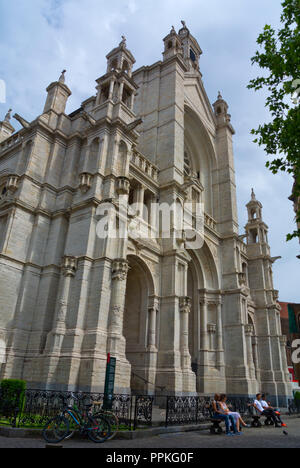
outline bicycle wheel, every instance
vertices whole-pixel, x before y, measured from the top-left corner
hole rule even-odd
[[[96,416],[89,416],[89,427],[87,428],[87,432],[89,439],[95,443],[103,443],[108,440],[111,434],[111,429],[110,424],[107,419],[101,415]]]
[[[66,440],[70,440],[75,434],[79,427],[71,416],[67,411],[64,415],[64,417],[68,420],[69,426],[69,433],[65,439]]]
[[[111,434],[107,440],[113,440],[117,434],[119,430],[119,420],[115,413],[108,411],[104,411],[101,413],[96,413],[94,416],[96,419],[98,416],[103,417],[109,422],[111,429]]]
[[[43,430],[42,435],[44,439],[47,443],[54,444],[58,443],[64,440],[69,434],[69,422],[65,417],[61,416],[57,416],[57,417],[49,421],[46,425]]]

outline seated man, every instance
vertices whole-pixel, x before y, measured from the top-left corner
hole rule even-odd
[[[258,394],[256,395],[256,399],[254,402],[254,407],[261,416],[270,417],[273,421],[275,425],[278,429],[282,425],[278,423],[277,417],[275,414],[274,410],[267,408],[269,409],[264,408],[262,404],[262,394]]]
[[[265,412],[266,411],[270,410],[273,411],[276,417],[278,422],[281,426],[282,427],[287,427],[287,425],[283,423],[280,416],[280,412],[278,411],[269,404],[266,400],[266,395],[264,394],[262,394],[261,404]]]

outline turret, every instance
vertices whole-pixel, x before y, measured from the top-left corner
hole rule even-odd
[[[229,107],[227,103],[223,98],[220,91],[219,91],[217,100],[213,105],[214,111],[217,123],[218,128],[227,127],[228,127],[232,134],[236,134],[231,124],[231,116],[228,112]]]
[[[1,142],[10,137],[15,131],[14,127],[12,126],[10,122],[12,109],[9,109],[3,121],[0,121],[0,142]]]
[[[183,50],[183,55],[185,60],[188,64],[190,69],[194,69],[199,70],[200,57],[203,53],[196,39],[192,35],[186,25],[185,21],[181,21],[183,26],[178,33],[179,35]]]
[[[268,226],[263,222],[262,215],[262,204],[257,200],[253,189],[252,188],[251,201],[246,205],[248,212],[248,222],[245,229],[246,229],[247,237],[248,241],[248,245],[255,244],[268,244]]]
[[[134,104],[134,97],[138,87],[132,79],[132,70],[135,63],[135,59],[132,54],[127,48],[126,43],[126,38],[122,35],[122,40],[118,47],[112,50],[107,56],[107,71],[106,75],[98,79],[96,107],[97,106],[109,101],[114,104],[122,103],[123,104],[132,111]]]
[[[44,114],[51,110],[57,113],[57,114],[61,114],[65,112],[67,101],[72,94],[70,90],[65,83],[65,76],[66,70],[63,70],[61,75],[58,81],[50,84],[46,91],[48,94],[46,102],[44,109]]]
[[[165,49],[163,55],[165,61],[179,54],[182,58],[183,56],[183,48],[181,42],[181,40],[174,27],[173,25],[171,31],[164,39],[164,41]]]

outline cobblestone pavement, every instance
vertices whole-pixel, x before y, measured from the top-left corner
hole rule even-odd
[[[174,434],[165,434],[145,439],[131,440],[116,440],[100,445],[94,444],[85,439],[81,439],[68,441],[62,444],[64,448],[89,448],[108,449],[115,450],[119,448],[136,449],[148,448],[153,449],[175,449],[218,448],[300,448],[300,418],[294,419],[285,418],[289,428],[284,429],[289,435],[283,435],[283,429],[268,428],[254,429],[245,429],[244,435],[236,437],[216,436],[211,436],[207,431],[203,432],[182,433]],[[37,439],[11,439],[0,437],[0,448],[45,448],[45,441]]]

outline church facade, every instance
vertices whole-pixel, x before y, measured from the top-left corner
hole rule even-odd
[[[117,358],[116,393],[137,392],[141,394],[190,395],[224,392],[230,395],[252,395],[262,390],[284,401],[291,394],[285,349],[286,338],[282,336],[278,292],[274,288],[272,274],[273,259],[268,242],[268,226],[263,222],[262,206],[253,192],[247,208],[249,220],[244,235],[240,235],[237,212],[233,141],[234,132],[227,104],[220,94],[212,107],[204,88],[200,68],[201,49],[184,22],[178,34],[173,28],[164,40],[163,60],[132,72],[135,61],[124,39],[107,57],[107,73],[97,80],[97,94],[83,102],[80,108],[69,115],[64,112],[71,92],[65,83],[65,70],[58,81],[50,84],[43,113],[32,122],[14,114],[23,128],[16,133],[12,125],[11,110],[0,124],[0,338],[0,378],[23,378],[31,388],[103,391],[108,353]],[[186,204],[203,207],[202,244],[196,248],[191,247],[177,217],[170,217],[170,236],[162,236],[160,205],[175,206],[183,211]],[[135,230],[127,229],[125,236],[110,236],[110,208],[117,213],[117,231],[124,220]],[[105,212],[108,220],[106,227],[107,236],[100,236],[98,230]],[[197,237],[198,224],[192,207],[190,231]]]

